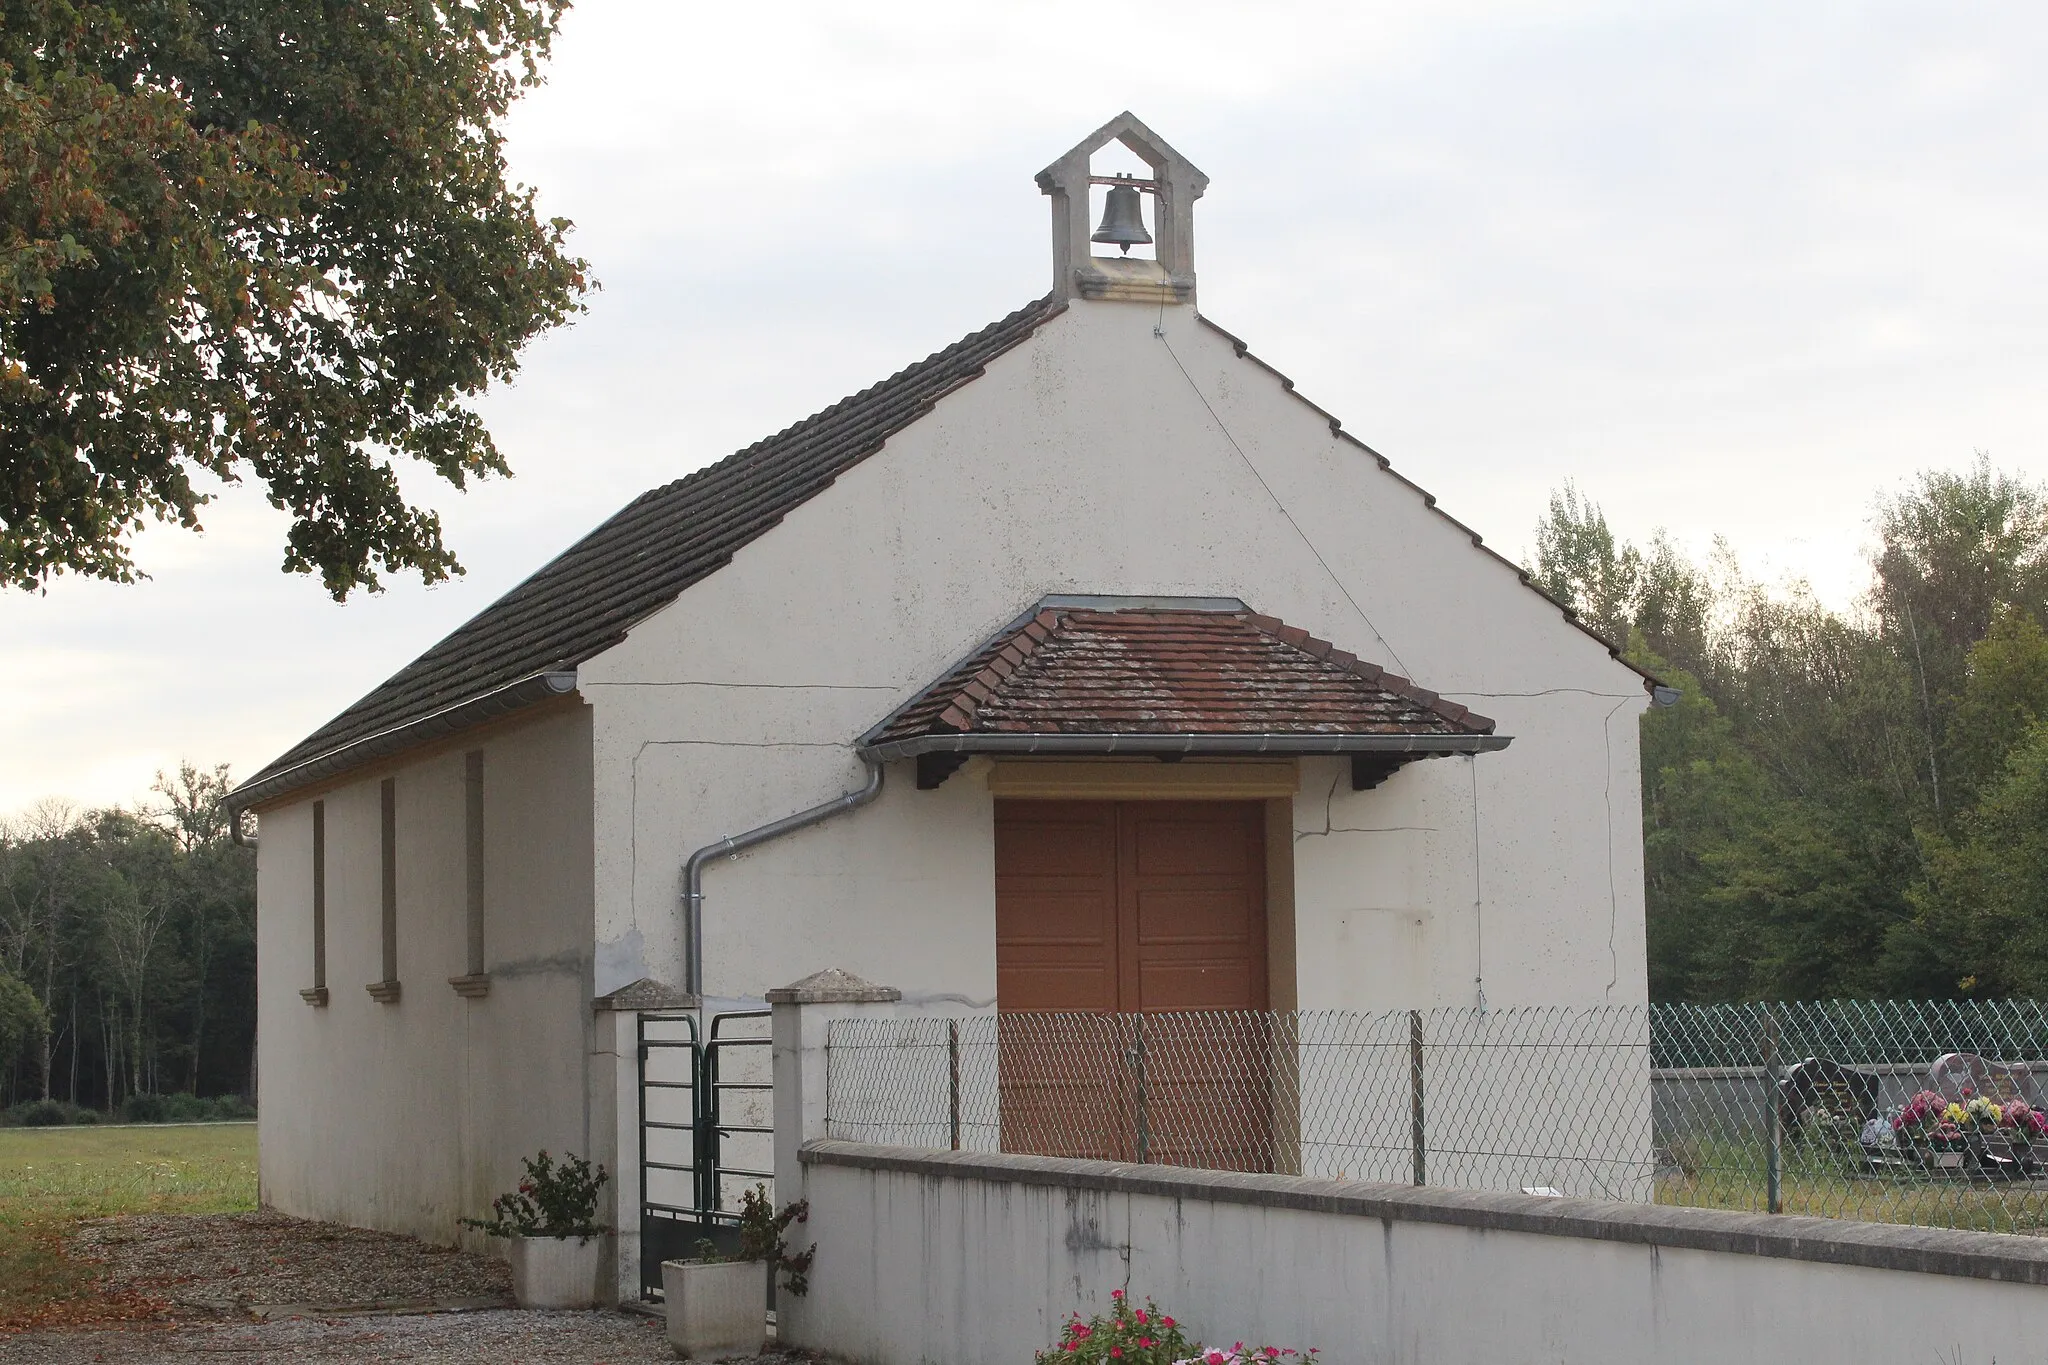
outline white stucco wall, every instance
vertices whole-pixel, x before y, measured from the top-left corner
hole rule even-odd
[[[1756,1361],[1938,1361],[1967,1365],[2041,1360],[2048,1331],[2048,1289],[2034,1284],[1717,1250],[1616,1236],[1556,1235],[1413,1218],[1103,1189],[810,1164],[805,1169],[806,1237],[817,1243],[808,1296],[779,1301],[778,1339],[863,1365],[1006,1365],[1054,1345],[1066,1313],[1106,1313],[1112,1289],[1154,1299],[1197,1340],[1319,1349],[1325,1362],[1383,1365],[1712,1365]],[[1892,1229],[1800,1218],[1803,1235],[1822,1242],[1835,1234],[1976,1249],[2019,1238]],[[1656,1209],[1678,1223],[1765,1225],[1769,1216]],[[1486,1200],[1543,1216],[1548,1201],[1494,1195]],[[1285,1185],[1284,1179],[1216,1175],[1216,1184]],[[1133,1176],[1159,1169],[1073,1162]]]
[[[542,1148],[588,1154],[615,1168],[610,1020],[590,1025],[591,928],[590,718],[579,706],[326,791],[327,1006],[308,1006],[298,992],[312,984],[312,796],[263,812],[260,819],[258,943],[261,1182],[264,1202],[283,1211],[453,1242],[461,1215],[480,1216],[518,1177],[517,1159]],[[486,965],[492,980],[487,998],[464,999],[447,982],[467,970],[464,752],[484,751]],[[381,974],[380,781],[396,778],[399,1002],[379,1004],[364,989]]]
[[[1645,992],[1636,719],[1646,702],[1640,681],[1396,478],[1185,308],[1078,302],[713,575],[579,671],[594,716],[596,988],[683,977],[679,869],[693,848],[825,799],[859,781],[851,740],[1045,593],[1234,596],[1493,717],[1515,743],[1504,753],[1412,764],[1373,792],[1352,793],[1341,762],[1308,760],[1294,818],[1300,1006],[1384,1009],[1439,1004],[1641,1002]],[[708,871],[705,987],[712,998],[750,998],[829,963],[902,988],[910,998],[987,1005],[994,995],[991,799],[975,765],[934,792],[916,792],[904,763],[876,805]]]

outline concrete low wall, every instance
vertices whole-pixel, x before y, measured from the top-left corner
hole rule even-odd
[[[2017,1362],[2048,1360],[2048,1241],[2011,1236],[1581,1200],[813,1141],[799,1152],[818,1250],[807,1298],[783,1297],[782,1338],[869,1365],[1012,1365],[1051,1343],[1068,1311],[1102,1312],[1113,1288],[1152,1297],[1204,1339],[1320,1348],[1327,1364],[1504,1365],[1514,1362],[1722,1364],[1751,1360]]]

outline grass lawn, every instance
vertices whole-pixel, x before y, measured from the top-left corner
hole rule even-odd
[[[0,1324],[31,1319],[51,1306],[81,1295],[91,1284],[92,1269],[65,1256],[63,1235],[74,1220],[103,1215],[152,1212],[201,1213],[246,1210],[256,1207],[256,1125],[252,1123],[0,1130]]]
[[[2037,1183],[1970,1180],[1909,1168],[1882,1175],[1871,1170],[1860,1151],[1788,1148],[1783,1150],[1780,1188],[1782,1210],[1787,1213],[2038,1236],[2048,1234],[2048,1189]],[[1688,1172],[1657,1180],[1656,1203],[1761,1212],[1768,1206],[1765,1159],[1761,1145],[1688,1140],[1672,1144]]]

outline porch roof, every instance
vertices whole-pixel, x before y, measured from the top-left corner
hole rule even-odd
[[[980,753],[1096,753],[1211,754],[1245,753],[1370,754],[1419,757],[1500,749],[1509,743],[1490,719],[1239,602],[1201,606],[1082,606],[1048,603],[987,641],[861,739],[862,755],[880,759]]]

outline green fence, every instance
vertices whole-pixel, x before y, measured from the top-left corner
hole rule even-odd
[[[828,1045],[828,1131],[859,1140],[1780,1212],[2026,1233],[2048,1226],[2048,1093],[2048,1011],[2036,1002],[1836,1002],[1704,1005],[1144,1014],[1017,1014],[846,1020],[833,1024]]]

